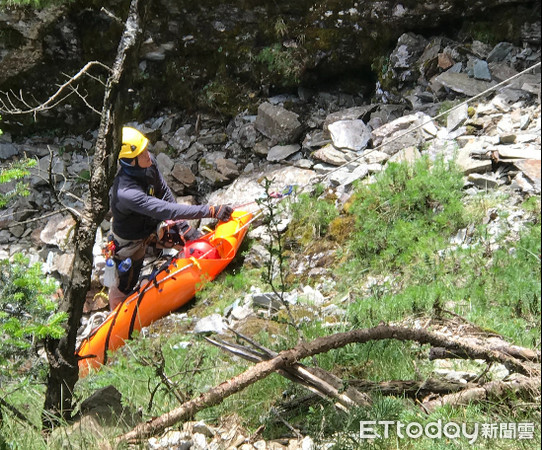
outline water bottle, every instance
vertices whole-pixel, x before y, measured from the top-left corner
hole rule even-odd
[[[119,263],[118,268],[119,273],[125,273],[131,268],[132,262],[131,258],[127,258],[125,259]]]
[[[118,285],[118,278],[116,264],[112,258],[107,258],[105,267],[103,283],[105,287],[113,287]]]

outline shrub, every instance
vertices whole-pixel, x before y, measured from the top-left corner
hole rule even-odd
[[[52,298],[57,288],[56,282],[44,278],[39,263],[30,265],[28,259],[21,254],[16,254],[12,260],[0,260],[0,374],[9,376],[16,367],[26,363],[31,354],[32,349],[40,339],[47,337],[61,337],[63,333],[62,322],[65,318],[66,314],[56,312],[57,304]]]
[[[374,184],[358,186],[355,192],[354,199],[349,210],[356,218],[355,232],[352,239],[350,248],[358,258],[382,264],[389,268],[399,267],[416,261],[435,248],[441,240],[465,225],[465,214],[461,199],[463,182],[462,175],[453,163],[439,159],[433,163],[425,157],[416,161],[413,165],[390,163]]]
[[[27,184],[21,180],[30,174],[29,169],[36,165],[36,161],[31,159],[27,159],[11,164],[10,166],[0,169],[0,184],[9,183],[13,183],[12,189],[5,193],[0,193],[0,208],[5,207],[11,200],[20,196],[28,196],[29,192]]]
[[[264,65],[270,73],[276,75],[285,85],[298,83],[304,69],[304,52],[299,48],[285,48],[279,43],[263,48],[255,57],[255,61]]]

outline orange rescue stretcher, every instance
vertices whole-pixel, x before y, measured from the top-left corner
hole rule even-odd
[[[195,257],[181,253],[173,259],[153,277],[141,286],[111,312],[103,323],[93,330],[81,343],[76,352],[79,362],[79,375],[82,379],[93,369],[98,369],[107,362],[107,352],[115,350],[124,345],[125,341],[131,338],[133,332],[144,327],[176,310],[191,300],[195,294],[205,283],[214,279],[234,258],[247,231],[252,214],[241,211],[234,211],[230,221],[217,224],[216,230],[200,238],[210,243],[214,259],[207,259],[206,255],[199,254]]]

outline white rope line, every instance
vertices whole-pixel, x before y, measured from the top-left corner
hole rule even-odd
[[[539,62],[534,65],[520,72],[474,96],[437,115],[414,127],[410,128],[403,133],[398,135],[386,142],[385,146],[396,141],[418,129],[422,128],[428,124],[441,117],[446,115],[455,110],[507,84],[513,80],[535,69],[542,64]],[[376,147],[363,152],[363,154],[322,175],[316,177],[316,179],[324,180],[334,173],[351,164],[364,158],[385,145],[383,143]],[[303,189],[310,184],[307,184],[301,188]]]
[[[88,337],[94,329],[101,325],[108,317],[109,313],[102,311],[98,311],[91,315],[88,320],[86,325],[82,332],[80,332],[77,338],[76,348],[79,348],[82,341]]]

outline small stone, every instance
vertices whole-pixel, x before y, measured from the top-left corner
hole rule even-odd
[[[489,68],[488,63],[485,61],[477,59],[474,63],[473,70],[473,74],[475,79],[487,81],[491,81],[492,77]]]

